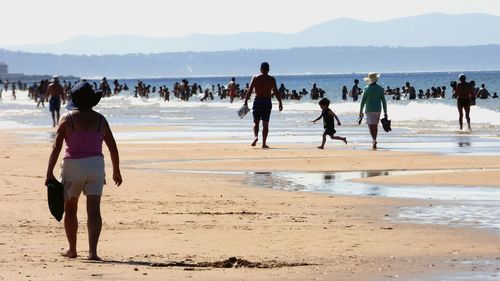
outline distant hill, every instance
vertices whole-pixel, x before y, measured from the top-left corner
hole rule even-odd
[[[413,47],[438,46],[466,46],[496,44],[500,44],[500,17],[484,14],[449,15],[436,13],[377,22],[369,22],[345,18],[333,20],[310,27],[298,33],[286,34],[263,32],[242,33],[227,35],[217,35],[195,34],[183,37],[173,38],[158,38],[130,35],[118,35],[106,37],[93,37],[83,36],[74,38],[59,44],[49,45],[9,46],[0,46],[6,49],[40,53],[69,54],[87,55],[92,54],[120,54],[178,52],[194,51],[198,52],[247,49],[285,49],[301,47],[346,46],[390,46]]]
[[[103,76],[124,78],[125,77],[175,77],[233,75],[248,75],[256,73],[262,61],[270,61],[273,74],[293,74],[346,73],[375,71],[388,72],[410,72],[423,71],[500,70],[500,45],[490,45],[488,46],[462,47],[435,47],[413,48],[391,47],[316,47],[275,50],[249,50],[206,52],[194,52],[150,54],[87,56],[40,54],[0,50],[0,61],[5,61],[12,72],[22,72],[26,74],[37,74],[42,73],[88,77],[98,77]]]

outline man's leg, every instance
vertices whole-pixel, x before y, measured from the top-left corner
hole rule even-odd
[[[459,122],[460,130],[464,129],[463,128],[463,113],[462,108],[464,108],[460,105],[458,105],[459,117]]]
[[[470,111],[470,106],[466,106],[464,107],[466,118],[466,119],[468,126],[468,128],[471,132]]]
[[[260,120],[256,119],[258,120],[254,120],[254,124],[253,128],[254,134],[254,140],[251,145],[253,146],[257,146],[256,145],[258,141],[259,127]]]
[[[267,138],[269,130],[269,122],[267,122],[263,121],[263,129],[262,133],[263,139],[263,143],[262,148],[270,148],[267,145]]]
[[[65,201],[65,207],[64,226],[68,242],[69,242],[69,249],[62,255],[69,258],[73,258],[77,257],[77,249],[76,251],[77,238],[78,222],[77,218],[78,202],[78,198],[72,198]]]
[[[89,260],[100,260],[97,254],[97,246],[102,227],[102,220],[100,210],[100,204],[101,196],[93,195],[89,195],[87,198],[87,203],[88,225],[89,247]]]
[[[368,125],[370,133],[370,134],[372,138],[372,149],[377,149],[377,142],[378,128],[378,124],[370,124]]]
[[[59,122],[60,118],[60,109],[57,109],[56,112],[56,119],[57,117],[56,122],[56,126]]]
[[[56,123],[55,111],[53,110],[52,109],[51,114],[53,122],[53,127],[55,127]]]

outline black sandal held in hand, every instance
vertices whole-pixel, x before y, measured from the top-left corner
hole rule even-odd
[[[384,118],[380,120],[380,121],[385,132],[388,132],[392,130],[391,127],[391,120],[388,120],[385,116]]]
[[[62,220],[64,212],[64,186],[57,180],[53,179],[46,184],[47,188],[48,202],[49,210],[56,220],[60,222]]]

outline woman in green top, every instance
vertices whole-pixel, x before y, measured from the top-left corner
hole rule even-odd
[[[383,105],[384,114],[387,119],[387,107],[383,88],[377,84],[380,74],[378,73],[369,73],[368,77],[364,78],[364,81],[369,84],[366,88],[363,95],[360,108],[360,118],[364,117],[363,116],[363,110],[365,107],[366,118],[372,140],[372,146],[373,150],[377,150],[377,144],[378,124],[380,120],[381,111]]]

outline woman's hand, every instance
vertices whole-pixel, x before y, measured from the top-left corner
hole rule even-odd
[[[337,122],[337,125],[340,126],[341,126],[341,122]]]
[[[55,180],[56,180],[56,179],[53,173],[51,172],[49,173],[47,173],[45,183],[45,185],[48,185],[49,182]]]

